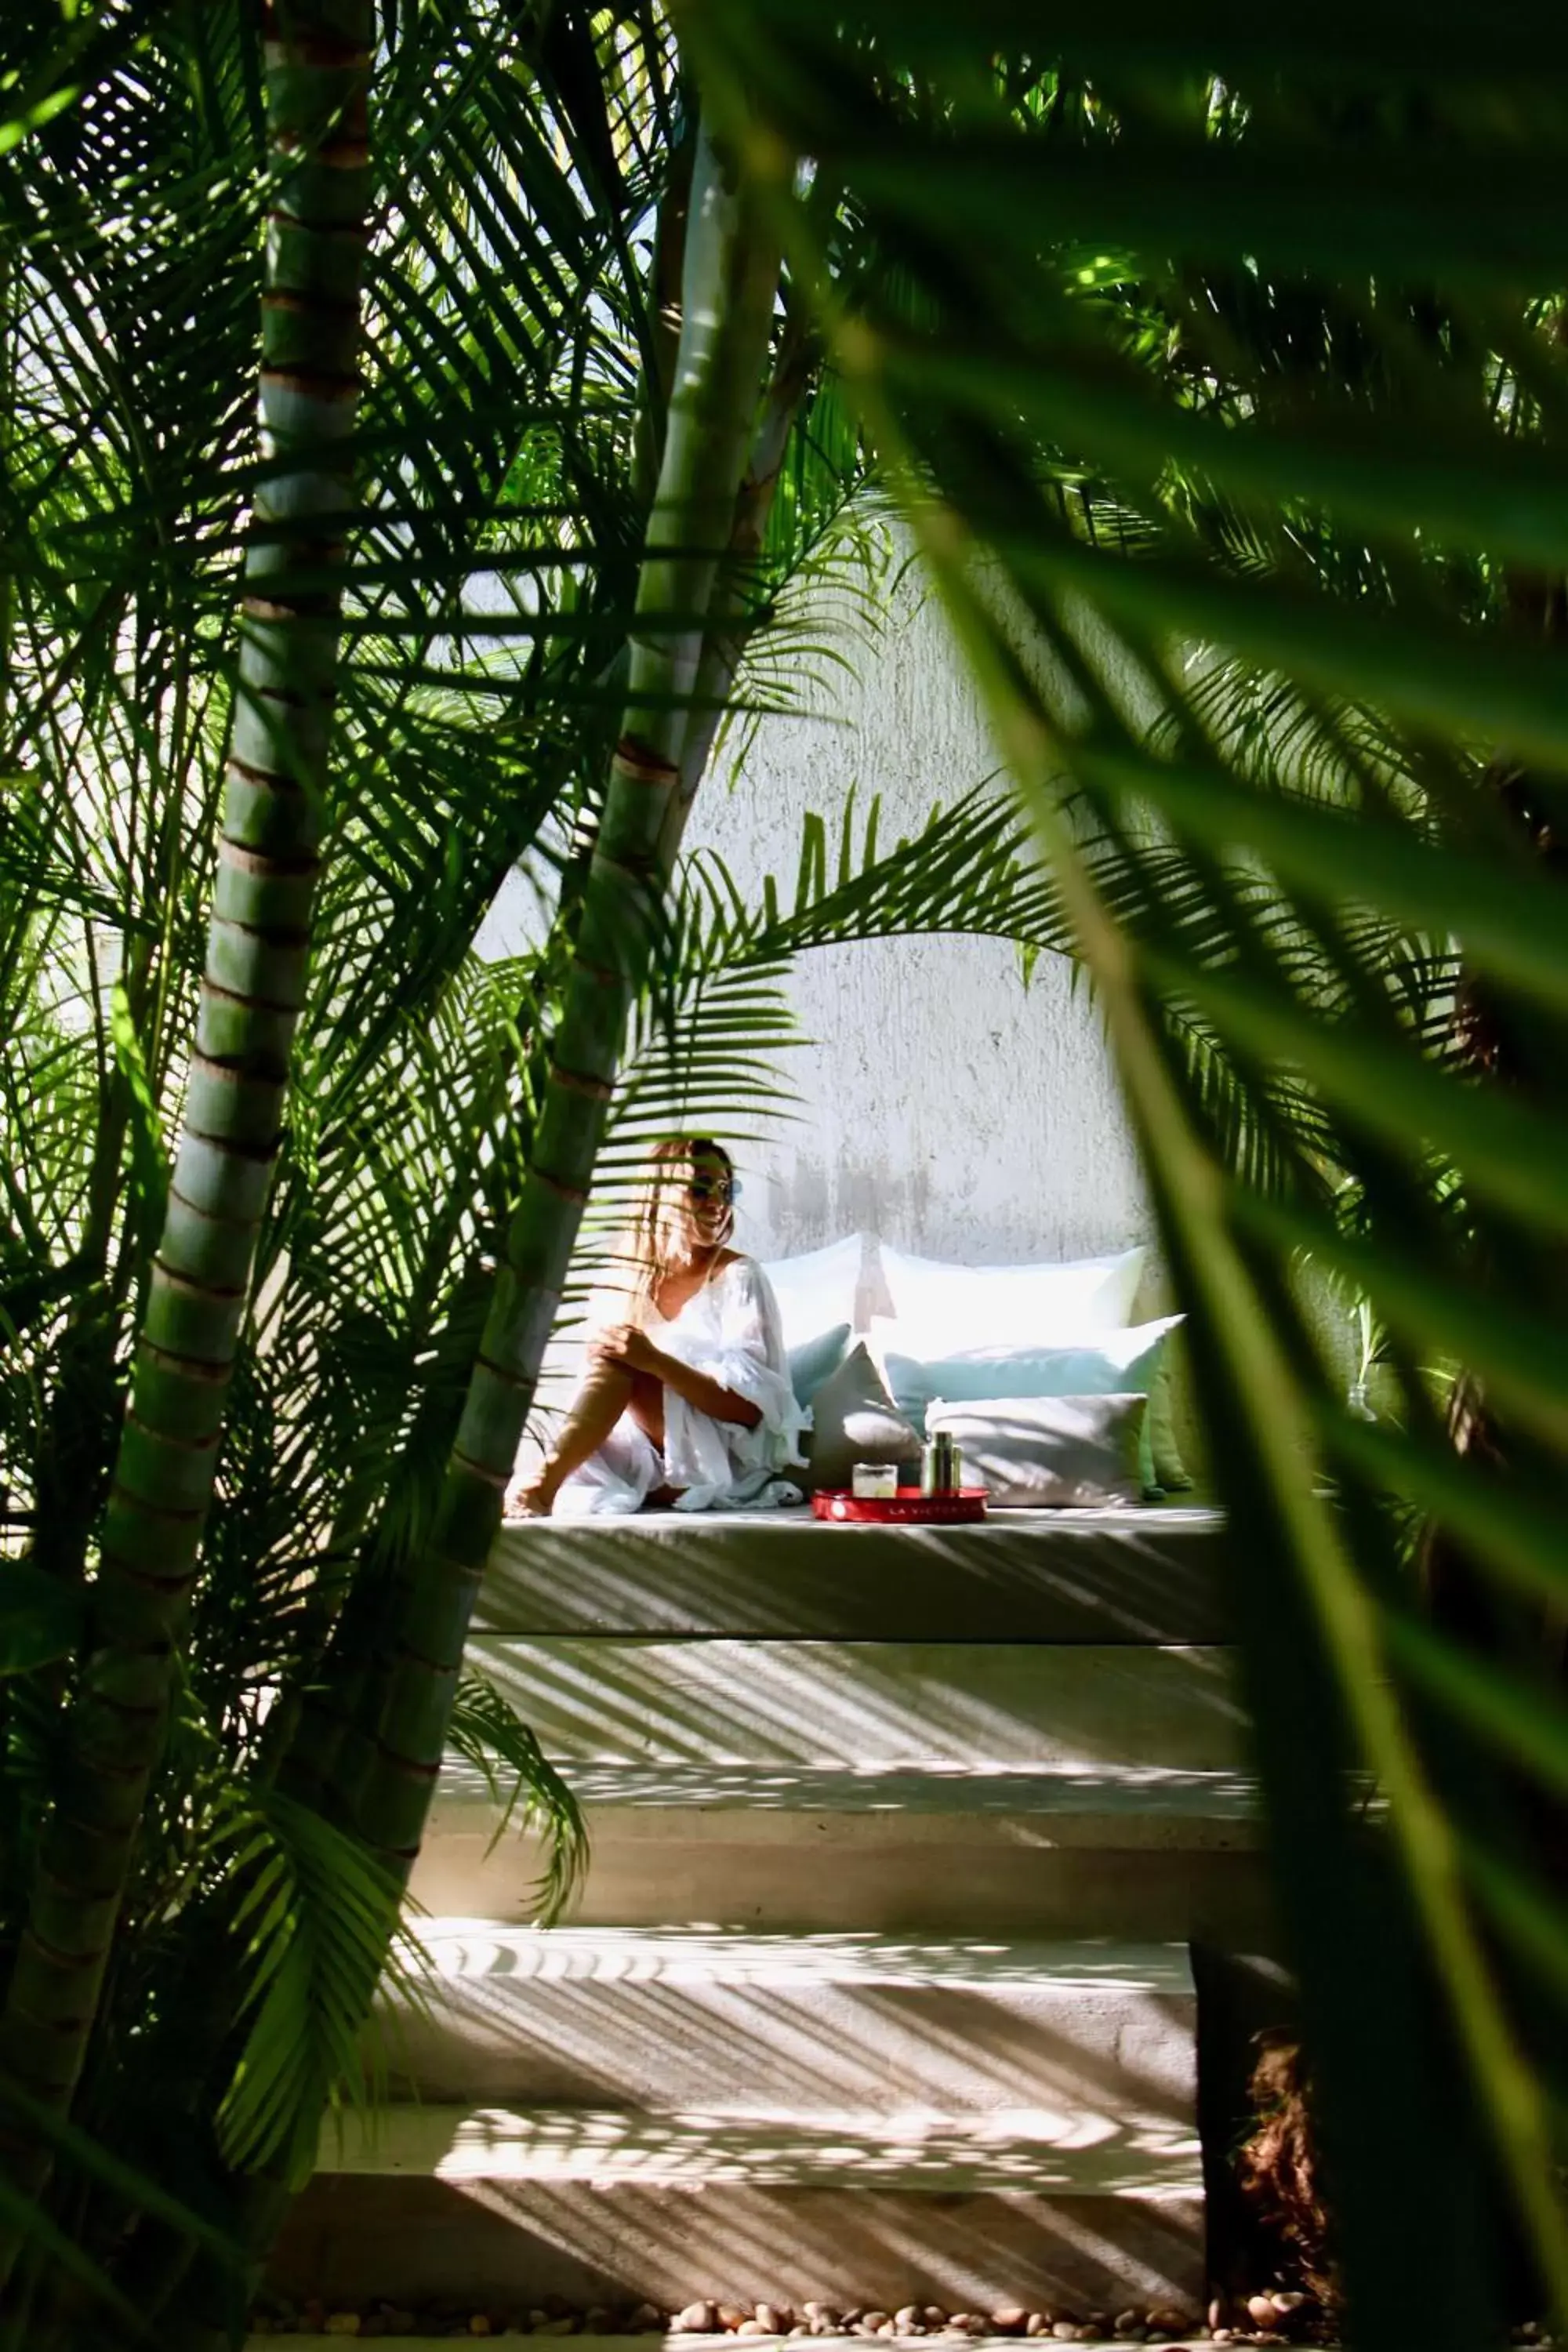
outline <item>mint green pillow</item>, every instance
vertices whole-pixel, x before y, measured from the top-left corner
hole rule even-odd
[[[1170,1424],[1169,1397],[1160,1373],[1165,1341],[1183,1318],[1173,1316],[1067,1346],[1025,1349],[965,1350],[927,1363],[887,1350],[885,1360],[888,1385],[897,1407],[924,1436],[926,1408],[939,1398],[945,1402],[1035,1397],[1085,1397],[1119,1393],[1142,1394],[1151,1401],[1139,1435],[1140,1469],[1146,1498],[1158,1499],[1163,1489],[1152,1427],[1162,1415],[1154,1403],[1156,1388],[1161,1391],[1165,1440],[1160,1454],[1184,1480]]]
[[[852,1333],[849,1322],[843,1322],[788,1350],[790,1378],[797,1403],[804,1408],[809,1405],[818,1388],[844,1362]]]

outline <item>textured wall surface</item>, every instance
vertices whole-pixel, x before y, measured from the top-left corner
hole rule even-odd
[[[1092,1253],[1147,1236],[1151,1223],[1095,1011],[1065,961],[1042,957],[1026,989],[1010,945],[936,936],[810,950],[795,965],[792,998],[806,1042],[786,1057],[796,1115],[737,1151],[744,1183],[738,1222],[741,1244],[767,1258],[814,1247],[859,1227],[923,1254],[983,1263]],[[735,782],[722,766],[702,788],[688,843],[718,850],[749,896],[771,871],[792,898],[805,810],[822,814],[832,841],[852,789],[861,808],[881,795],[881,839],[891,842],[994,772],[997,762],[974,697],[948,644],[942,614],[906,577],[874,642],[851,647],[855,675],[832,667],[804,690],[802,714],[765,718]],[[498,952],[520,947],[529,929],[521,887],[502,892],[484,937]]]
[[[1043,957],[1026,990],[1013,949],[993,941],[941,937],[810,950],[795,965],[794,1004],[809,1044],[790,1056],[789,1078],[800,1097],[798,1121],[741,1154],[745,1181],[739,1219],[742,1244],[767,1257],[813,1247],[859,1226],[922,1254],[983,1262],[1095,1252],[1147,1235],[1150,1221],[1095,1010],[1062,960]],[[908,582],[895,593],[881,636],[854,653],[857,674],[810,692],[810,714],[765,719],[732,791],[721,772],[698,801],[690,842],[719,849],[744,887],[774,872],[787,901],[797,864],[803,812],[815,808],[826,817],[831,841],[852,786],[861,803],[881,794],[883,840],[919,828],[935,803],[950,803],[997,765],[974,696],[949,646],[941,612]]]

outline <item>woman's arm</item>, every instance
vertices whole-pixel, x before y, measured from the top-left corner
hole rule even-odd
[[[760,1406],[655,1347],[643,1331],[628,1326],[606,1331],[593,1349],[601,1359],[624,1365],[626,1369],[658,1379],[697,1410],[711,1419],[754,1429],[764,1418]]]

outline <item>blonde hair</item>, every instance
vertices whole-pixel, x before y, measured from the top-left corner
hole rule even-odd
[[[702,1135],[669,1139],[657,1146],[651,1156],[650,1173],[631,1223],[625,1255],[630,1265],[635,1297],[639,1306],[649,1300],[669,1263],[668,1249],[672,1199],[678,1192],[683,1202],[690,1193],[690,1172],[698,1161],[711,1160],[721,1164],[729,1185],[733,1184],[733,1162],[728,1150],[715,1139]],[[714,1245],[716,1252],[727,1244],[733,1228],[732,1205]]]

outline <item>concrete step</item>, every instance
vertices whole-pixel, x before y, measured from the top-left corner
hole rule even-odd
[[[484,1920],[437,1919],[418,1929],[436,1982],[428,2010],[400,2023],[396,2068],[425,2101],[514,2105],[630,2106],[650,2113],[699,2109],[740,2123],[862,2114],[973,2116],[1030,2110],[1037,2137],[1049,2117],[1051,2137],[1190,2137],[1196,2125],[1195,1997],[1186,1948],[944,1937],[917,1941],[879,1935],[768,1936],[613,1929],[510,1929]]]
[[[539,1519],[502,1529],[476,1605],[475,1631],[508,1634],[704,1634],[802,1639],[1210,1644],[1227,1639],[1223,1598],[1224,1515],[1209,1508],[1142,1507],[1126,1510],[1007,1512],[974,1527],[831,1527],[804,1513],[649,1515],[574,1522]]]
[[[822,2117],[755,2123],[700,2112],[653,2118],[616,2110],[534,2111],[426,2107],[384,2111],[369,2137],[355,2124],[326,2138],[319,2175],[289,2221],[272,2272],[278,2290],[345,2304],[471,2296],[473,2308],[561,2294],[577,2305],[646,2298],[669,2310],[701,2294],[741,2301],[936,2303],[951,2310],[1065,2304],[1085,2310],[1176,2303],[1196,2307],[1203,2290],[1203,2200],[1199,2149],[1187,2133],[1062,2130],[1058,2117],[1026,2111],[984,2117]]]
[[[1099,2117],[1066,2118],[1054,2110],[1020,2107],[981,2116],[838,2114],[739,2118],[712,2109],[655,2115],[624,2109],[518,2109],[424,2104],[391,2106],[368,2118],[327,2126],[320,2168],[336,2174],[483,2181],[652,2185],[697,2190],[725,2182],[770,2187],[871,2186],[946,2193],[1023,2189],[1040,2193],[1130,2196],[1196,2194],[1202,2184],[1200,2149],[1192,2126],[1117,2127]]]
[[[1240,1769],[1246,1740],[1232,1652],[1226,1647],[1078,1643],[753,1641],[734,1639],[480,1635],[468,1644],[470,1662],[492,1678],[569,1776],[574,1763],[793,1765],[864,1769],[1128,1766],[1201,1772]]]
[[[994,1769],[865,1771],[802,1768],[577,1765],[566,1769],[588,1821],[592,1859],[573,1922],[585,1926],[687,1926],[1110,1937],[1141,1941],[1194,1938],[1244,1949],[1271,1949],[1275,1937],[1255,1786],[1245,1775],[1119,1765],[1041,1771]],[[497,1814],[478,1775],[450,1760],[444,1769],[413,1885],[416,1898],[430,1914],[523,1923],[537,1913],[541,1850],[530,1835],[510,1834],[492,1846]]]

